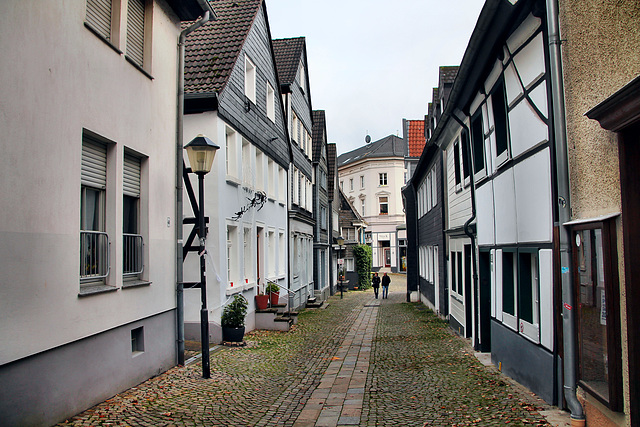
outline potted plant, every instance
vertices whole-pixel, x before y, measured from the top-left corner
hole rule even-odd
[[[237,294],[231,302],[224,307],[221,319],[221,323],[223,335],[223,341],[234,342],[242,342],[245,330],[245,315],[246,317],[248,303],[244,296]]]
[[[264,310],[268,308],[269,299],[269,295],[259,291],[259,293],[255,296],[256,304],[256,308],[259,310]]]
[[[277,305],[279,301],[279,289],[277,285],[273,283],[269,283],[266,288],[266,292],[269,296],[270,300],[272,306]]]

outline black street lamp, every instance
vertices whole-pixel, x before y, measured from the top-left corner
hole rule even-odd
[[[192,172],[198,174],[199,190],[199,210],[198,214],[199,226],[198,230],[199,242],[200,270],[201,304],[201,334],[202,356],[203,378],[210,378],[209,339],[209,325],[207,304],[206,289],[205,243],[206,235],[204,208],[204,177],[211,169],[216,152],[220,147],[204,135],[201,134],[184,146],[187,153]]]
[[[342,255],[342,251],[346,248],[343,246],[344,242],[344,238],[341,236],[336,239],[337,240],[338,248],[338,259],[340,260]],[[343,259],[342,270],[342,274],[339,273],[340,285],[340,291],[341,299],[343,299],[343,287],[344,271],[345,273],[344,266],[344,261]]]

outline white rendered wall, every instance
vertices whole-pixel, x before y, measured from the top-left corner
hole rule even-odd
[[[13,344],[0,348],[0,365],[21,358],[149,316],[175,308],[175,151],[177,40],[180,24],[155,3],[153,9],[152,81],[85,27],[85,2],[50,2],[7,0],[0,3],[0,52],[4,60],[0,78],[0,125],[3,141],[3,155],[0,161],[0,284],[0,341]],[[80,166],[83,129],[88,129],[114,142],[109,158],[107,226],[111,242],[111,269],[109,284],[119,288],[122,283],[122,159],[125,146],[149,158],[145,166],[148,179],[148,217],[142,225],[148,227],[146,273],[152,285],[79,298]]]

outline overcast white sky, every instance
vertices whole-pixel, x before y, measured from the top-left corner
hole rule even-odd
[[[336,142],[339,154],[350,151],[363,145],[368,133],[374,142],[391,134],[402,136],[402,119],[423,119],[434,87],[438,85],[438,67],[442,65],[459,65],[483,4],[483,0],[265,0],[273,39],[306,36],[310,85],[313,110],[326,110],[328,142]]]

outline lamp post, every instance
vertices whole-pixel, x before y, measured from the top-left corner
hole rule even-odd
[[[187,152],[192,172],[197,174],[199,185],[199,206],[198,213],[199,226],[198,230],[199,244],[200,268],[201,308],[201,334],[203,378],[210,378],[209,341],[209,325],[207,304],[206,289],[205,243],[206,235],[204,208],[204,177],[211,169],[216,152],[220,147],[204,135],[200,134],[184,147]]]
[[[344,245],[344,238],[341,236],[336,239],[338,244],[338,254],[339,264],[340,266],[340,261],[344,248],[343,243]],[[341,299],[343,299],[343,289],[344,267],[344,262],[343,260],[342,269],[342,274],[339,273],[340,285],[340,291]]]

